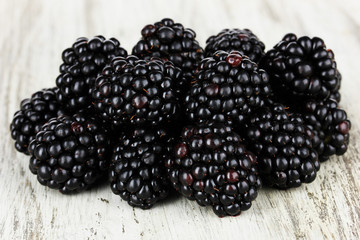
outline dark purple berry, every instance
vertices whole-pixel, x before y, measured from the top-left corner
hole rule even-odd
[[[114,38],[106,39],[102,36],[96,36],[90,39],[84,37],[78,38],[71,48],[65,49],[62,54],[63,63],[60,67],[60,75],[56,78],[56,83],[59,89],[57,96],[58,101],[64,104],[68,109],[77,110],[87,107],[91,102],[91,92],[97,76],[101,73],[106,64],[109,64],[112,58],[118,56],[126,57],[127,53],[126,50],[120,47],[120,42]],[[102,90],[104,95],[108,94],[110,91],[109,87],[104,87]]]
[[[244,136],[248,147],[258,157],[259,169],[260,175],[265,185],[271,186],[283,189],[294,187],[298,187],[303,183],[308,183],[313,181],[320,166],[317,153],[313,147],[311,138],[307,133],[307,128],[304,121],[300,115],[289,112],[281,104],[268,104],[270,105],[260,109],[255,113],[248,117],[242,126],[238,126],[234,129]]]
[[[35,93],[29,98],[23,100],[20,105],[20,110],[15,113],[12,121],[10,127],[12,137],[15,141],[15,146],[16,150],[25,154],[29,155],[28,149],[29,143],[35,138],[36,134],[40,131],[43,124],[47,122],[51,118],[63,115],[66,111],[62,105],[56,101],[56,92],[59,90],[56,88],[52,88],[50,89],[44,89]]]
[[[287,34],[281,41],[265,54],[260,63],[260,67],[266,70],[270,76],[270,82],[277,96],[283,96],[285,104],[287,98],[291,98],[298,97],[307,99],[315,98],[321,100],[331,97],[339,101],[340,97],[338,91],[340,87],[341,76],[337,69],[337,65],[335,61],[333,52],[326,47],[322,39],[317,37],[311,38],[305,36],[297,38],[295,34]]]
[[[247,29],[224,29],[216,35],[209,37],[206,42],[205,53],[206,57],[211,57],[216,51],[221,50],[225,51],[229,53],[232,51],[237,51],[246,56],[250,59],[256,63],[258,63],[264,54],[265,44],[259,40],[256,35],[253,34],[251,30]]]
[[[119,195],[123,200],[127,201],[129,205],[146,209],[151,208],[157,202],[167,197],[170,185],[166,177],[165,164],[172,161],[170,148],[173,143],[173,138],[169,136],[167,130],[161,129],[154,129],[136,128],[133,130],[129,130],[121,133],[113,152],[112,161],[110,169],[111,187],[113,193]]]
[[[261,185],[261,181],[258,175],[256,157],[246,149],[240,136],[233,132],[232,128],[228,126],[218,123],[210,122],[204,125],[193,125],[184,128],[179,142],[175,147],[175,159],[167,161],[165,165],[168,170],[168,176],[174,188],[184,196],[191,200],[195,200],[200,206],[212,206],[214,211],[219,217],[230,216],[236,216],[250,207],[252,202],[257,196],[257,192]]]
[[[191,121],[202,122],[213,121],[226,123],[231,122],[238,124],[242,122],[246,116],[251,114],[258,108],[264,105],[271,92],[268,76],[266,72],[258,68],[257,64],[252,61],[238,52],[234,51],[229,54],[223,51],[218,51],[211,57],[205,58],[201,63],[197,72],[195,81],[185,97],[185,110],[188,117]]]
[[[182,80],[182,71],[169,62],[158,59],[146,60],[141,60],[134,56],[128,56],[127,58],[121,57],[115,57],[108,66],[104,68],[103,73],[97,78],[96,83],[93,89],[93,105],[103,119],[112,125],[117,127],[123,124],[148,125],[154,126],[173,121],[178,115],[180,110],[178,100],[176,83]],[[103,91],[104,86],[113,90],[109,91]]]
[[[106,130],[93,116],[80,113],[72,117],[64,116],[53,118],[43,125],[41,129],[37,134],[35,139],[30,144],[29,149],[31,156],[29,167],[32,173],[36,174],[39,182],[44,185],[54,189],[58,189],[62,193],[68,193],[79,192],[89,188],[105,176],[108,168],[109,138]]]
[[[171,19],[167,18],[153,24],[147,25],[141,30],[142,37],[140,41],[132,48],[132,54],[137,56],[141,59],[149,60],[154,57],[170,61],[177,67],[181,68],[185,77],[184,81],[179,81],[178,83],[179,94],[181,95],[189,89],[192,80],[200,61],[203,59],[204,55],[203,50],[195,39],[196,35],[194,31],[188,28],[184,28],[182,24],[176,23]]]

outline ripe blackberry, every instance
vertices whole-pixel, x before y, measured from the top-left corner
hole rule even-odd
[[[347,150],[349,142],[349,132],[351,128],[351,122],[347,118],[346,112],[338,107],[338,103],[334,100],[330,99],[322,102],[311,100],[307,101],[298,111],[304,116],[305,123],[314,133],[313,144],[319,155],[320,161],[324,161],[334,154],[339,155],[343,155]]]
[[[56,94],[57,88],[49,88],[36,92],[29,98],[22,100],[20,105],[20,109],[15,113],[12,121],[10,125],[11,135],[15,142],[15,146],[16,150],[25,154],[29,154],[28,150],[28,146],[30,142],[34,139],[36,135],[40,130],[42,125],[46,122],[51,118],[59,116],[64,114],[65,110],[56,100]]]
[[[340,78],[337,70],[337,66],[334,58],[334,54],[331,50],[327,49],[323,40],[317,37],[310,38],[306,36],[297,38],[295,34],[289,33],[272,49],[267,52],[261,62],[260,67],[266,70],[270,76],[270,81],[274,90],[280,95],[283,91],[288,91],[297,96],[307,98],[327,99],[331,93],[339,89],[340,83]]]
[[[259,166],[259,170],[264,184],[282,189],[294,187],[298,187],[303,183],[309,183],[313,181],[320,166],[317,153],[313,148],[311,139],[309,135],[309,131],[304,124],[303,120],[300,115],[288,113],[283,105],[274,104],[273,106],[260,109],[254,114],[250,116],[242,127],[235,130],[241,133],[245,138],[248,144],[249,149],[255,153],[258,157]]]
[[[154,57],[160,58],[171,61],[176,66],[182,69],[185,77],[189,81],[185,82],[182,82],[182,87],[185,92],[188,88],[193,74],[198,66],[199,62],[203,59],[204,55],[203,50],[195,38],[196,34],[192,29],[184,28],[182,24],[176,23],[171,19],[167,18],[153,24],[146,25],[141,31],[142,39],[133,47],[132,54],[144,59],[150,59]]]
[[[63,63],[60,67],[60,74],[55,81],[60,90],[57,94],[57,99],[69,108],[77,110],[87,106],[91,103],[91,89],[95,82],[96,78],[106,64],[110,62],[113,57],[118,56],[127,56],[126,50],[120,47],[120,42],[114,38],[106,39],[102,36],[96,36],[90,39],[84,37],[78,38],[71,48],[65,49],[62,54]]]
[[[217,35],[211,36],[207,39],[206,43],[205,52],[206,57],[211,57],[216,51],[221,50],[228,52],[234,51],[239,51],[243,55],[247,56],[256,63],[258,63],[265,53],[264,52],[265,47],[264,43],[259,40],[256,35],[254,35],[252,31],[248,29],[240,29],[234,28],[236,29],[224,29],[219,33]]]
[[[212,57],[206,58],[201,62],[199,69],[196,75],[196,80],[187,94],[185,98],[185,109],[188,116],[192,121],[205,122],[209,120],[213,120],[221,122],[226,122],[230,120],[235,123],[241,123],[246,115],[253,113],[256,108],[263,106],[265,101],[270,94],[271,90],[269,83],[268,75],[265,71],[258,68],[257,64],[253,62],[248,58],[235,51],[229,53],[222,51],[218,51]]]
[[[187,198],[191,200],[195,200],[200,206],[212,206],[214,213],[220,217],[231,216],[236,216],[250,208],[253,200],[257,197],[258,191],[261,186],[261,181],[258,175],[256,156],[250,152],[245,148],[239,135],[235,134],[230,127],[217,123],[209,123],[206,125],[189,126],[184,128],[179,142],[175,147],[175,159],[169,159],[165,164],[168,169],[169,178],[174,188]]]
[[[167,197],[170,186],[166,174],[164,163],[170,156],[170,148],[173,138],[169,136],[167,130],[161,129],[154,129],[136,128],[121,135],[119,140],[113,151],[112,161],[110,169],[110,174],[111,188],[114,194],[118,195],[130,205],[135,207],[139,207],[143,209],[149,209],[158,201]]]
[[[29,146],[29,150],[31,157],[29,166],[32,173],[37,175],[37,178],[40,183],[53,189],[59,189],[61,193],[68,193],[79,192],[90,187],[96,183],[101,177],[106,176],[106,172],[108,168],[108,153],[109,141],[107,137],[105,129],[93,117],[82,114],[77,114],[72,117],[64,116],[50,119],[49,122],[45,123]]]
[[[110,65],[104,68],[102,75],[97,78],[95,86],[93,90],[93,97],[94,105],[104,119],[116,126],[123,124],[152,125],[152,126],[171,121],[175,118],[179,111],[179,107],[177,102],[175,82],[182,76],[180,69],[175,67],[171,62],[156,59],[148,60],[140,60],[135,56],[128,56],[127,58],[121,57],[117,57],[112,60]]]

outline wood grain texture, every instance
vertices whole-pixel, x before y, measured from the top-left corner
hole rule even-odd
[[[359,104],[360,74],[359,66],[360,46],[360,4],[358,0],[274,1],[194,1],[94,1],[0,0],[0,22],[2,26],[0,38],[0,239],[196,239],[360,239],[360,152]],[[351,143],[348,151],[343,157],[333,157],[323,164],[316,180],[312,183],[293,190],[283,191],[263,189],[250,210],[235,218],[217,218],[210,208],[205,208],[183,198],[168,200],[147,211],[132,208],[113,194],[106,185],[75,196],[64,196],[40,185],[28,169],[28,157],[15,152],[9,130],[9,124],[22,99],[39,89],[54,86],[62,49],[66,48],[79,36],[92,36],[98,34],[119,39],[124,47],[130,51],[133,44],[139,39],[142,26],[168,16],[197,31],[199,42],[204,46],[206,38],[226,27],[251,28],[270,49],[286,32],[294,32],[299,35],[320,36],[336,54],[338,65],[343,77],[341,106],[346,109],[352,122]]]

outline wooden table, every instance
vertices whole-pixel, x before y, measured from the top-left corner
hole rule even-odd
[[[103,1],[91,1],[1,0],[0,6],[0,137],[0,239],[216,239],[360,239],[360,159],[359,121],[360,113],[360,4],[359,0],[325,1],[315,0],[291,1],[207,1]],[[140,37],[140,31],[143,26],[168,16],[197,31],[199,42],[204,46],[207,37],[227,27],[250,28],[264,41],[268,49],[281,39],[284,34],[292,31],[299,35],[320,36],[335,53],[338,65],[343,77],[341,106],[346,109],[352,122],[351,141],[348,152],[344,156],[332,158],[323,164],[316,180],[312,183],[299,188],[286,191],[263,189],[251,208],[238,217],[217,218],[210,208],[205,208],[183,198],[166,201],[147,211],[131,208],[105,186],[73,196],[66,196],[40,185],[28,169],[28,157],[15,152],[9,130],[9,124],[22,99],[39,89],[53,86],[61,60],[61,51],[72,44],[77,37],[101,34],[107,37],[115,36],[130,52],[133,45]]]

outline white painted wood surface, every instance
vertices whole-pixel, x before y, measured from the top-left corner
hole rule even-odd
[[[288,1],[236,1],[232,0],[214,1],[92,1],[0,0],[0,204],[0,239],[265,239],[360,239],[360,169],[359,106],[360,72],[359,68],[360,50],[360,4],[359,0],[325,1],[318,0]],[[235,218],[217,218],[210,208],[205,208],[183,198],[168,200],[147,211],[132,208],[113,194],[106,185],[75,196],[66,196],[40,185],[28,169],[28,157],[15,152],[9,130],[9,124],[22,99],[39,89],[54,86],[62,49],[66,48],[79,36],[92,36],[98,34],[119,39],[124,47],[130,51],[133,44],[139,39],[141,27],[165,17],[170,17],[197,31],[199,43],[204,46],[207,37],[227,27],[250,28],[263,40],[269,50],[286,33],[292,31],[299,35],[320,36],[326,41],[328,47],[334,50],[343,78],[341,106],[346,109],[352,122],[351,141],[348,153],[341,157],[334,157],[322,165],[317,179],[312,183],[293,190],[283,191],[263,189],[250,210]]]

